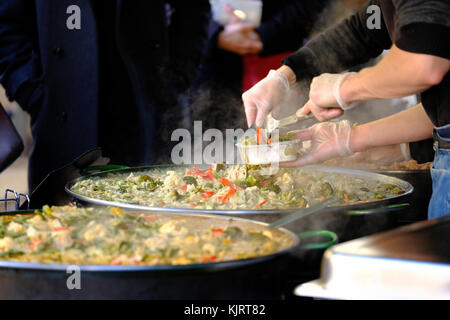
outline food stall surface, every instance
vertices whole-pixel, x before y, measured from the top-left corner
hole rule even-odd
[[[329,299],[450,299],[450,216],[438,219],[416,223],[390,231],[367,237],[358,239],[332,247],[326,251],[322,263],[321,278],[298,286],[295,290],[296,295],[309,297]]]

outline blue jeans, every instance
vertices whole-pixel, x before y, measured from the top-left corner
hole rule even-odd
[[[428,218],[431,219],[440,217],[450,215],[450,148],[439,148],[435,147],[435,157],[431,173],[433,185],[433,193],[429,204],[428,213]],[[435,134],[441,141],[450,142],[450,124],[446,125],[446,126],[435,128]]]

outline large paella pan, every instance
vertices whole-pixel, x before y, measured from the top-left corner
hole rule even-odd
[[[188,212],[226,214],[270,213],[291,212],[310,206],[331,195],[336,195],[340,200],[338,207],[344,210],[362,206],[376,206],[399,199],[413,192],[411,184],[397,178],[360,170],[313,166],[296,169],[280,168],[269,173],[259,166],[241,165],[226,166],[217,165],[202,167],[188,166],[163,165],[121,169],[96,173],[73,180],[66,185],[66,191],[77,199],[90,204],[119,206],[125,208],[177,212]]]

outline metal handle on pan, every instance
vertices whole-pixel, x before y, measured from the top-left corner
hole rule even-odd
[[[300,245],[301,248],[312,250],[317,250],[326,249],[335,244],[338,242],[338,238],[337,234],[331,231],[325,230],[318,230],[316,231],[311,231],[298,233],[297,236],[301,239],[313,238],[318,237],[324,237],[329,238],[329,240],[325,242],[315,243],[311,243],[303,245]]]
[[[90,174],[91,172],[100,171],[105,171],[121,169],[125,169],[129,168],[128,166],[120,165],[116,165],[110,164],[112,165],[104,165],[92,166],[85,168],[80,171],[83,176]]]
[[[14,203],[14,210],[18,211],[21,204],[21,199],[24,198],[24,203],[26,203],[26,208],[29,209],[30,205],[30,199],[28,195],[22,193],[18,193],[15,191],[11,189],[6,189],[3,199],[0,199],[0,202],[4,202],[4,211],[8,211],[8,203]],[[8,194],[13,194],[14,198],[8,198]]]
[[[407,207],[411,205],[408,203],[400,203],[398,204],[394,204],[382,207],[370,209],[352,210],[346,211],[346,214],[353,215],[362,215],[380,213],[390,212],[393,211],[397,211]]]

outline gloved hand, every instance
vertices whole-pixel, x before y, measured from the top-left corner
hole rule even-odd
[[[345,110],[351,109],[354,105],[347,105],[341,97],[339,90],[343,80],[352,73],[334,74],[325,73],[317,77],[313,78],[310,88],[309,100],[305,105],[302,111],[302,114],[307,114],[311,111],[319,121],[324,121],[341,116]]]
[[[325,161],[338,156],[349,156],[353,154],[353,152],[350,147],[350,139],[352,128],[349,121],[346,120],[338,122],[329,122],[319,123],[307,129],[301,130],[295,134],[295,138],[304,141],[311,140],[311,146],[306,151],[305,155],[299,157],[297,160],[280,164],[280,166],[287,167],[296,167]]]
[[[285,75],[278,71],[270,70],[267,76],[242,95],[247,121],[249,128],[254,122],[257,127],[262,127],[265,118],[270,111],[276,111],[282,101],[287,95],[289,91],[289,81]]]

